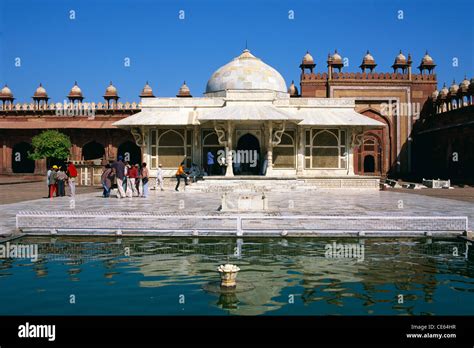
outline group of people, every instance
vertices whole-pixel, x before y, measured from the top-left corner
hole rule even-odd
[[[103,197],[110,197],[110,193],[115,178],[117,187],[117,198],[134,197],[139,197],[148,198],[149,179],[149,171],[146,163],[142,163],[141,167],[137,164],[132,165],[128,162],[123,160],[123,156],[119,156],[117,161],[115,161],[111,164],[106,164],[101,177],[101,182],[103,189]],[[162,184],[161,187],[163,191]]]
[[[147,198],[149,194],[149,170],[146,163],[138,164],[133,165],[123,159],[123,156],[119,156],[117,160],[110,164],[105,164],[101,177],[101,183],[103,190],[103,198],[109,198],[114,184],[114,182],[117,186],[117,198],[136,197],[142,197]],[[51,166],[47,173],[48,197],[53,198],[54,194],[58,197],[65,196],[65,185],[69,185],[71,196],[75,196],[75,186],[78,173],[77,169],[72,162],[68,162],[67,167],[55,165]],[[193,164],[188,171],[185,167],[185,162],[181,162],[175,175],[177,183],[174,191],[178,191],[182,178],[186,186],[189,185],[188,176],[194,182],[198,180],[202,175],[198,166]],[[161,163],[157,169],[156,186],[156,190],[164,191],[164,175]]]
[[[51,166],[47,173],[48,198],[53,198],[56,192],[56,197],[61,197],[66,195],[65,188],[66,184],[68,184],[71,192],[71,196],[75,196],[75,186],[77,174],[77,170],[72,162],[68,162],[67,167],[64,165],[55,165]],[[63,169],[66,167],[66,170]]]

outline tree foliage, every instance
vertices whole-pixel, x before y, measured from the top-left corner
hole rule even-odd
[[[33,152],[29,154],[29,158],[34,160],[45,159],[50,159],[65,160],[69,157],[70,153],[71,143],[70,138],[66,135],[55,130],[47,130],[37,135],[32,138],[32,142]]]

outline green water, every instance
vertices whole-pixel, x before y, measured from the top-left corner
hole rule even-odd
[[[394,240],[380,239],[318,239],[314,238],[288,239],[237,239],[197,238],[193,239],[135,238],[112,239],[72,238],[37,238],[30,237],[11,241],[11,244],[38,245],[38,260],[12,258],[0,259],[0,315],[96,314],[167,315],[424,315],[466,315],[474,313],[474,246],[466,253],[466,243],[458,241],[449,241],[401,239]],[[253,289],[239,293],[220,294],[205,291],[206,285],[219,280],[217,266],[227,262],[235,263],[241,268],[237,280],[251,285]],[[334,254],[328,253],[335,247]]]

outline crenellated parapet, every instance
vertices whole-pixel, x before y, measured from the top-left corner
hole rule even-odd
[[[411,74],[411,80],[409,74],[382,72],[378,73],[378,72],[369,73],[361,72],[332,72],[332,80],[381,80],[406,81],[436,81],[436,74]],[[301,81],[328,81],[329,79],[327,73],[305,73],[301,75]]]
[[[23,103],[20,102],[16,103],[11,103],[0,105],[0,114],[31,113],[41,113],[63,115],[68,116],[69,112],[72,116],[83,111],[87,116],[87,111],[109,111],[113,112],[120,111],[132,111],[141,109],[141,103],[133,102],[121,102],[115,103],[109,106],[106,102],[83,102],[75,103],[71,102],[59,103],[51,103],[44,105],[39,105],[33,102],[29,103]]]

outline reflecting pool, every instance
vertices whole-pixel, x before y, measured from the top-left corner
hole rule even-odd
[[[16,245],[37,247],[37,258],[18,258],[19,254],[0,259],[0,315],[86,315],[90,314],[169,315],[421,315],[472,315],[474,311],[474,246],[467,247],[465,242],[454,240],[406,239],[337,239],[303,238],[273,239],[179,238],[85,238],[61,237],[55,238],[25,237],[10,242],[9,248]],[[206,292],[206,285],[219,281],[218,266],[227,262],[238,265],[241,269],[236,280],[251,285],[246,292]]]

